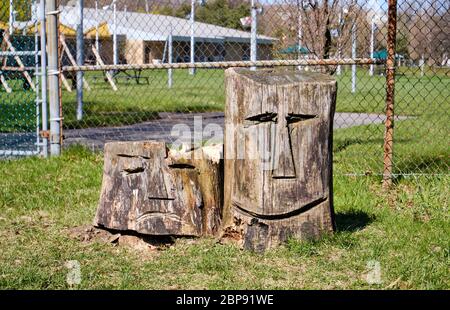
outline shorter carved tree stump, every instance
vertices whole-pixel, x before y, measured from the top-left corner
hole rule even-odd
[[[165,142],[144,141],[146,142],[118,142],[106,143],[104,151],[104,173],[100,200],[94,222],[95,226],[122,231],[134,231],[141,234],[152,235],[193,236],[216,235],[221,224],[223,191],[223,163],[221,159],[222,146],[208,147],[189,152],[179,152],[167,149]]]

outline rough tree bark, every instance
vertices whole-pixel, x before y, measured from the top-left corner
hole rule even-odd
[[[323,232],[332,232],[334,225],[333,217],[332,180],[332,131],[336,92],[336,82],[329,76],[317,73],[312,73],[276,70],[266,70],[230,69],[226,71],[225,154],[224,219],[225,235],[231,233],[240,235],[244,248],[259,251],[278,245],[290,236],[303,239],[316,238]]]
[[[202,148],[195,151],[181,153],[167,148],[164,142],[145,141],[147,142],[119,142],[107,143],[105,147],[103,180],[100,200],[94,222],[94,226],[123,231],[134,231],[141,234],[154,235],[191,236],[216,235],[221,223],[223,199],[223,163],[221,159],[222,146]]]

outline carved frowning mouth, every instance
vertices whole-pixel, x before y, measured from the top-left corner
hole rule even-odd
[[[181,222],[181,218],[177,214],[169,212],[151,211],[147,211],[149,212],[144,212],[144,213],[137,217],[136,221],[139,222],[155,219],[164,219],[179,222]]]
[[[174,164],[169,164],[168,167],[172,169],[195,169],[195,166],[189,164],[183,163],[172,163]]]
[[[278,176],[275,175],[271,177],[274,179],[281,180],[285,179],[290,180],[298,178],[294,175],[280,176]]]
[[[150,157],[143,155],[138,155],[122,154],[121,153],[117,154],[118,157],[127,158],[137,158],[148,159],[146,160],[150,159]]]
[[[160,200],[167,201],[171,201],[175,200],[175,198],[167,197],[150,197],[152,196],[148,197],[148,199],[153,200]]]

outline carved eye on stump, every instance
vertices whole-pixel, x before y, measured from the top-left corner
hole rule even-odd
[[[214,235],[218,232],[222,211],[222,195],[220,190],[209,190],[220,188],[219,183],[221,179],[221,163],[212,161],[205,156],[195,160],[191,153],[181,155],[167,150],[164,142],[147,142],[122,142],[106,143],[105,148],[105,163],[101,197],[95,220],[95,225],[117,230],[130,230],[149,235],[164,235],[187,236]]]

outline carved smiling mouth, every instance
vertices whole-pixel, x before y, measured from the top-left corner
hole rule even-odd
[[[233,207],[234,207],[240,212],[253,217],[265,220],[280,220],[289,218],[298,215],[307,211],[319,205],[323,202],[327,200],[327,197],[323,197],[313,201],[299,208],[289,212],[279,214],[275,214],[271,215],[260,214],[247,210],[246,209],[242,207],[240,203],[234,200],[232,203]]]

